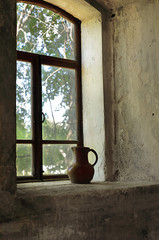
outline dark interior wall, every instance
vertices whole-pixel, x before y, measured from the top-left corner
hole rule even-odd
[[[16,185],[15,178],[16,174],[15,161],[15,143],[16,139],[15,116],[15,79],[16,65],[15,61],[16,57],[16,42],[15,40],[16,36],[15,31],[16,21],[15,0],[11,1],[7,0],[5,1],[0,1],[0,221],[7,219],[12,218],[13,211],[14,207],[14,196],[16,189]]]
[[[14,194],[15,190],[15,138],[16,134],[15,121],[15,101],[16,103],[15,96],[15,76],[16,66],[15,62],[16,56],[15,26],[16,23],[15,0],[11,1],[7,0],[8,1],[1,1],[0,4],[0,190],[4,191],[8,191]]]

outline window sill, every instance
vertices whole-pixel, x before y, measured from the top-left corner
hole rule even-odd
[[[145,191],[153,188],[154,189],[159,189],[159,182],[92,182],[89,184],[73,184],[68,180],[64,180],[66,181],[57,181],[43,182],[23,183],[17,184],[17,197],[20,198],[25,198],[43,196],[49,196],[54,198],[58,197],[81,196],[83,197],[86,196],[90,196],[92,197],[99,196],[100,193],[100,196],[111,195],[128,191],[134,191],[132,190],[140,191],[144,189]]]
[[[155,204],[158,204],[155,199],[158,199],[159,193],[159,182],[138,182],[134,183],[122,182],[93,182],[89,184],[73,184],[69,181],[58,181],[54,182],[45,182],[23,183],[17,185],[17,194],[16,213],[15,218],[18,219],[29,217],[29,219],[35,219],[44,218],[50,216],[55,219],[60,214],[72,214],[79,215],[80,213],[84,215],[87,211],[91,212],[92,211],[96,214],[98,214],[98,211],[110,212],[110,215],[116,216],[117,212],[120,212],[122,208],[126,206],[131,205],[134,209],[140,207],[144,208],[145,210],[151,206],[155,208]]]
[[[68,181],[61,181],[59,182],[53,182],[23,183],[17,185],[17,198],[14,218],[11,223],[7,221],[1,224],[0,235],[4,239],[12,240],[21,239],[27,240],[34,239],[44,239],[51,240],[66,240],[74,239],[79,240],[98,239],[129,239],[130,235],[132,239],[139,239],[139,237],[147,228],[151,234],[158,227],[159,191],[159,182],[124,183],[118,182],[113,183],[107,182],[93,182],[90,184],[73,184]],[[123,231],[127,228],[127,232]],[[115,235],[117,231],[119,235]]]

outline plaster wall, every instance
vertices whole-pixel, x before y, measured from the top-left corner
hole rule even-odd
[[[90,19],[91,18],[99,15],[99,12],[88,3],[86,2],[88,1],[80,0],[75,1],[71,0],[48,0],[45,2],[48,2],[57,6],[63,9],[64,9],[75,17],[81,20],[82,21],[86,19]],[[78,8],[78,12],[77,10]]]
[[[159,96],[158,98],[159,90],[159,28],[157,27],[159,23],[159,2],[155,0],[153,1],[140,1],[136,3],[129,4],[123,8],[117,10],[112,24],[114,25],[113,44],[113,61],[114,97],[113,95],[114,101],[113,105],[114,111],[114,127],[115,131],[114,140],[114,153],[113,157],[114,167],[114,171],[119,170],[119,180],[130,180],[134,181],[143,180],[147,180],[151,181],[159,179],[159,166],[158,162],[159,150],[158,144],[159,140]]]
[[[95,173],[94,180],[103,181],[105,180],[105,142],[104,111],[103,83],[103,78],[102,55],[102,33],[101,16],[99,13],[98,17],[93,17],[82,22],[82,81],[83,103],[83,117],[84,139],[84,145],[96,150],[98,154],[98,161],[95,167]],[[89,154],[89,160],[94,162],[94,154]]]

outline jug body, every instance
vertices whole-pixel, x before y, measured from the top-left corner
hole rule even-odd
[[[89,182],[93,179],[94,173],[94,165],[97,163],[98,157],[97,153],[94,150],[87,147],[80,147],[76,146],[78,147],[73,147],[72,150],[74,154],[75,158],[73,164],[67,169],[67,173],[72,183],[79,183],[84,184],[91,183]],[[96,159],[94,164],[90,164],[88,160],[88,154],[89,152],[93,152],[95,154],[96,158]]]

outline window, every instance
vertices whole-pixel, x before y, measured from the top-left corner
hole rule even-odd
[[[16,118],[17,140],[17,154],[16,162],[18,179],[35,180],[67,178],[66,169],[70,164],[72,160],[72,154],[71,147],[77,145],[83,145],[82,122],[81,75],[81,62],[80,57],[81,53],[80,44],[80,21],[61,9],[48,3],[41,1],[33,1],[19,1],[17,4],[17,67],[16,90]]]

